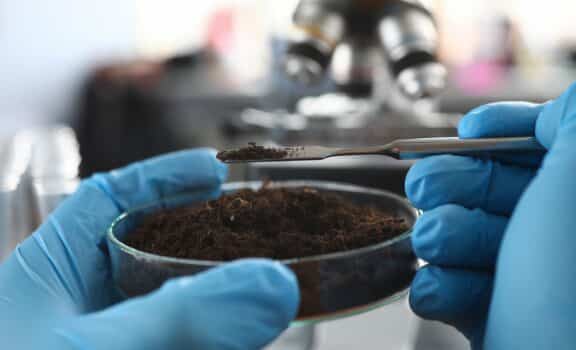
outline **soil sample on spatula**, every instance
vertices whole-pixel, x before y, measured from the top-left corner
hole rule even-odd
[[[139,250],[163,256],[208,261],[229,261],[242,258],[257,257],[284,260],[303,258],[348,251],[381,243],[404,233],[409,229],[409,225],[403,218],[395,216],[373,207],[360,205],[338,195],[319,191],[313,188],[269,188],[265,186],[259,190],[243,190],[200,204],[168,210],[152,214],[146,218],[127,237],[125,243]],[[323,310],[317,297],[307,297],[306,293],[319,295],[319,274],[326,273],[309,267],[309,271],[294,271],[298,274],[302,301],[299,316],[313,315]],[[340,273],[335,279],[348,278]]]
[[[221,151],[217,154],[217,158],[222,161],[235,161],[252,160],[275,159],[282,159],[288,155],[288,153],[285,149],[260,146],[253,142],[249,142],[247,147],[236,149],[231,150]]]

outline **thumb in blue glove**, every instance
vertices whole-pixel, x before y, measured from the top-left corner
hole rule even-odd
[[[64,321],[54,331],[56,349],[64,349],[64,345],[80,349],[176,349],[260,349],[277,337],[287,326],[294,317],[297,303],[297,290],[294,277],[283,265],[262,260],[246,260],[215,269],[194,277],[185,277],[168,282],[155,293],[119,304],[102,312]]]
[[[295,315],[298,303],[298,291],[294,275],[278,263],[262,260],[241,261],[192,277],[186,277],[170,281],[158,291],[146,296],[121,303],[113,285],[104,235],[111,221],[125,210],[186,192],[194,200],[205,200],[217,196],[227,169],[216,160],[212,151],[197,150],[176,153],[142,162],[107,174],[99,174],[84,182],[76,193],[64,202],[38,231],[20,245],[0,269],[0,342],[16,349],[65,349],[69,348],[114,349],[257,349],[263,347],[284,330]]]

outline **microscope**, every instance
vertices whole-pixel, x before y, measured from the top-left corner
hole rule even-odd
[[[277,144],[312,144],[332,146],[361,146],[382,144],[400,138],[453,136],[458,117],[437,112],[439,96],[447,85],[447,70],[438,58],[439,35],[437,25],[431,12],[418,1],[406,0],[300,0],[293,15],[293,32],[283,58],[283,70],[297,86],[312,86],[329,78],[334,88],[320,95],[299,97],[293,111],[267,124],[276,126],[271,134]],[[403,195],[403,181],[410,164],[387,160],[382,157],[366,157],[358,159],[332,160],[291,164],[262,164],[254,166],[253,178],[266,177],[273,179],[316,179],[352,183],[391,190]],[[255,120],[266,119],[255,115],[250,115]]]
[[[285,71],[292,79],[305,84],[313,84],[329,73],[339,92],[358,98],[366,97],[385,98],[390,96],[390,91],[396,91],[410,101],[434,98],[443,90],[446,84],[447,71],[437,58],[438,32],[432,13],[417,1],[407,0],[301,0],[296,9],[293,19],[295,32],[286,54]]]
[[[439,95],[447,85],[447,70],[438,58],[439,34],[437,25],[432,13],[417,0],[299,0],[294,11],[291,25],[293,32],[287,39],[287,45],[280,59],[283,78],[290,82],[278,90],[285,95],[285,107],[271,112],[249,110],[242,113],[238,123],[267,129],[274,142],[280,144],[317,144],[339,146],[377,144],[401,137],[449,136],[454,123],[454,116],[438,115]]]

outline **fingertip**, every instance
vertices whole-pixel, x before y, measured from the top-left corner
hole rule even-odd
[[[435,266],[426,266],[418,271],[412,283],[409,298],[409,304],[414,313],[423,318],[428,319],[432,319],[437,311],[439,302],[438,295],[438,291],[440,287],[439,279],[435,276],[434,272]]]
[[[284,320],[287,324],[293,320],[297,313],[300,300],[300,296],[297,278],[293,271],[283,264],[279,262],[267,259],[244,259],[228,264],[227,267],[234,274],[241,273],[247,278],[257,278],[261,293],[266,295],[268,300],[274,303],[275,308],[281,312],[284,316]]]
[[[490,302],[492,286],[492,274],[472,270],[450,269],[429,265],[419,270],[412,284],[409,299],[410,306],[414,313],[425,319],[439,321],[452,325],[468,336],[474,336],[473,330],[483,326]]]
[[[441,155],[423,159],[414,164],[407,174],[405,181],[405,191],[408,199],[418,208],[425,210],[431,209],[438,205],[443,204],[448,194],[445,190],[459,184],[450,182],[451,177],[454,181],[458,176],[459,172],[466,171],[471,167],[469,163],[475,161],[472,159],[450,155]]]
[[[547,149],[550,150],[556,140],[559,133],[563,128],[565,122],[571,122],[572,125],[576,119],[571,115],[566,115],[576,107],[572,101],[576,95],[576,83],[574,83],[560,96],[557,99],[549,101],[545,104],[539,116],[536,126],[536,137],[541,144]],[[568,136],[572,139],[572,134]]]
[[[256,272],[260,273],[271,280],[275,280],[275,282],[286,284],[285,287],[288,287],[293,284],[298,283],[294,272],[285,265],[277,261],[263,258],[249,258],[235,261],[227,264],[227,269],[241,270],[248,274]]]
[[[268,327],[274,327],[280,330],[288,326],[297,314],[300,299],[297,279],[294,273],[284,265],[276,261],[265,259],[243,259],[224,264],[195,275],[173,279],[164,284],[162,288],[164,295],[178,290],[182,291],[181,295],[186,298],[194,297],[199,298],[219,298],[219,295],[238,303],[237,307],[251,312],[255,323],[268,318]],[[269,319],[273,314],[274,323]]]
[[[492,287],[492,274],[488,272],[462,269],[453,269],[432,265],[428,265],[419,270],[412,283],[409,302],[412,309],[416,314],[426,319],[432,319],[450,323],[466,321],[471,322],[484,316],[489,304]]]
[[[464,116],[463,116],[458,125],[458,134],[460,138],[471,138],[478,137],[478,135],[482,135],[481,128],[482,124],[480,120],[483,114],[492,107],[488,105],[484,105],[473,110]]]
[[[435,227],[436,223],[428,212],[424,212],[417,220],[413,228],[411,237],[412,245],[415,255],[419,258],[429,262],[431,257],[439,254],[434,252],[437,249],[438,245],[434,244],[436,233]]]
[[[271,285],[279,287],[283,290],[288,290],[292,294],[298,295],[298,282],[296,276],[293,271],[286,266],[286,265],[274,260],[257,258],[253,258],[251,259],[246,259],[240,260],[232,264],[245,269],[250,272],[258,271],[268,278]]]
[[[139,165],[146,168],[148,172],[152,174],[156,172],[167,175],[173,174],[177,174],[190,179],[196,179],[200,177],[205,178],[214,184],[218,184],[225,181],[227,174],[227,166],[216,158],[217,151],[211,148],[195,148],[169,153],[134,164],[137,166]]]
[[[216,158],[217,152],[215,149],[209,148],[205,148],[203,149],[199,149],[206,152],[210,157],[213,163],[215,169],[215,173],[220,183],[224,183],[226,180],[228,176],[228,172],[229,170],[228,165]]]
[[[405,179],[405,192],[408,199],[417,207],[423,209],[423,202],[426,197],[425,194],[425,182],[431,168],[433,168],[436,163],[434,159],[435,157],[421,159],[411,167],[408,172]]]
[[[537,120],[543,105],[525,102],[497,102],[478,107],[472,110],[463,117],[458,126],[458,137],[465,138],[501,137],[510,136],[529,136],[534,135]]]
[[[174,158],[178,158],[182,163],[183,166],[197,170],[203,171],[208,170],[206,168],[211,168],[214,176],[214,184],[223,184],[227,178],[228,172],[228,166],[216,158],[217,150],[210,148],[195,148],[197,149],[185,150],[171,154]],[[170,157],[170,153],[169,155],[166,157]]]
[[[456,205],[449,204],[438,207],[426,212],[419,218],[414,226],[412,236],[412,243],[415,254],[420,258],[431,263],[438,264],[442,262],[450,253],[445,251],[447,247],[446,240],[450,240],[449,234],[450,228],[448,225],[454,225],[456,221],[445,219],[453,217],[452,212],[461,208]],[[457,220],[456,216],[454,219]]]
[[[496,118],[497,118],[502,114],[503,110],[510,106],[513,103],[503,102],[498,102],[496,103],[491,103],[474,108],[461,119],[458,126],[458,135],[462,138],[470,138],[487,137],[496,132],[494,123],[491,121]]]

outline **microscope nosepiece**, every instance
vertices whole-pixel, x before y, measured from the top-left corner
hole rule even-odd
[[[386,14],[380,22],[378,28],[379,39],[383,50],[389,62],[391,72],[401,91],[410,98],[415,99],[434,97],[445,87],[446,83],[447,72],[444,66],[438,62],[436,54],[438,46],[438,31],[432,14],[422,7],[411,3],[405,3],[396,6],[394,10]]]

